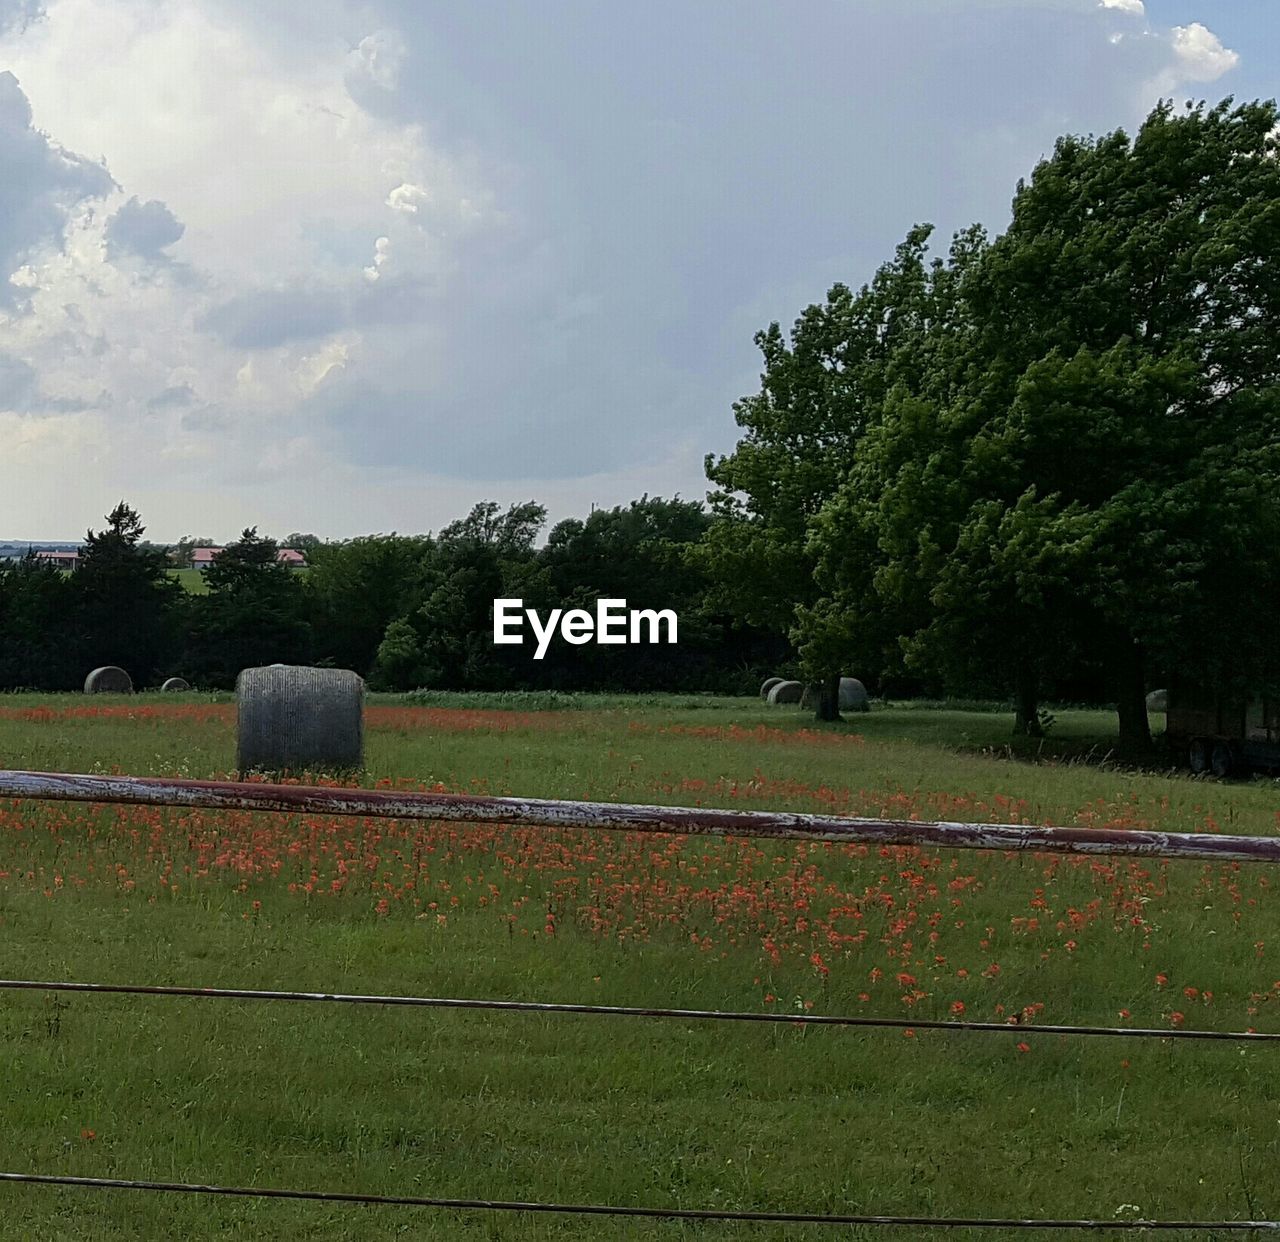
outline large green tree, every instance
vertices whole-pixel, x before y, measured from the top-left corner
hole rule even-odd
[[[1280,336],[1280,180],[1274,104],[1213,107],[1157,108],[1133,140],[1121,132],[1098,139],[1063,138],[1014,197],[1012,224],[1003,236],[954,260],[953,311],[938,318],[917,376],[902,376],[879,427],[860,444],[854,467],[815,525],[812,545],[830,602],[864,605],[895,617],[907,658],[951,676],[990,676],[1018,693],[1018,727],[1034,733],[1037,695],[1053,673],[1074,662],[1098,667],[1118,705],[1123,740],[1149,743],[1144,694],[1148,669],[1199,668],[1203,677],[1263,675],[1266,583],[1274,582],[1278,352]],[[1247,572],[1225,572],[1223,559],[1244,554]]]
[[[776,322],[754,338],[765,360],[760,391],[735,403],[734,416],[744,433],[730,455],[706,458],[706,473],[716,489],[710,496],[714,519],[706,540],[706,559],[716,585],[716,599],[743,619],[802,640],[813,638],[813,626],[801,620],[824,596],[814,577],[816,562],[809,541],[812,521],[848,475],[859,440],[878,422],[900,344],[916,334],[927,277],[925,255],[930,228],[915,227],[871,282],[855,293],[842,283],[832,287],[825,302],[807,307],[786,339]],[[805,674],[822,685],[816,712],[820,718],[836,718],[838,679],[847,668],[838,643],[808,642]]]

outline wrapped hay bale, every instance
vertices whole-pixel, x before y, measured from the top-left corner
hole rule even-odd
[[[93,670],[87,675],[84,685],[84,694],[108,693],[133,693],[133,686],[129,673],[117,666],[103,666]]]
[[[1166,712],[1168,708],[1168,689],[1157,689],[1150,692],[1146,697],[1146,707],[1148,712]]]
[[[838,705],[840,711],[869,711],[869,697],[864,685],[857,679],[849,677],[841,677],[839,685],[839,692]]]
[[[190,690],[190,685],[185,679],[178,677],[170,677],[163,682],[160,688],[161,692],[178,692]]]
[[[273,665],[242,670],[237,679],[237,768],[242,772],[253,770],[350,769],[363,765],[363,680],[353,671],[299,666]]]
[[[791,705],[800,703],[804,690],[803,685],[797,681],[782,681],[770,690],[767,699],[768,705]]]
[[[760,697],[767,700],[769,692],[777,685],[781,683],[784,679],[777,677],[770,677],[763,682],[760,688]]]

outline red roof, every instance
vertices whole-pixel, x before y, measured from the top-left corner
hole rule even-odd
[[[192,565],[197,566],[203,566],[211,564],[216,556],[224,550],[222,547],[200,547],[192,550]],[[292,566],[305,565],[306,561],[303,553],[295,549],[281,548],[277,552],[277,562]]]

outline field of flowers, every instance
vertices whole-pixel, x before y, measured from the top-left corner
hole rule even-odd
[[[279,1005],[0,993],[1,1169],[429,1194],[791,1210],[989,1215],[1242,1217],[1280,1214],[1273,1170],[1280,1150],[1280,1094],[1272,1046],[1037,1035],[1037,1022],[1280,1031],[1280,940],[1275,876],[1258,866],[783,843],[348,818],[0,801],[0,972],[4,977],[404,993],[1004,1022],[1008,1034],[735,1026],[610,1018],[325,1009]],[[368,785],[913,818],[1275,833],[1276,785],[1225,785],[1076,764],[1020,763],[972,752],[1008,724],[976,713],[937,713],[928,725],[970,746],[941,746],[909,712],[880,711],[831,732],[746,702],[540,712],[375,703],[367,709]],[[729,1232],[727,1227],[478,1218],[436,1213],[191,1200],[13,1187],[0,1190],[0,1209],[21,1236],[300,1236],[671,1237]],[[233,751],[234,707],[224,702],[11,697],[0,705],[0,743],[5,767],[203,776],[225,774]],[[1086,733],[1100,722],[1084,714],[1062,725]]]

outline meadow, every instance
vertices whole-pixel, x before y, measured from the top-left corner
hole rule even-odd
[[[1034,1032],[1035,1022],[1280,1031],[1280,947],[1272,873],[1258,866],[763,842],[0,800],[0,976],[18,978],[464,996],[610,1004],[1007,1021],[1009,1033],[876,1030],[0,992],[0,1170],[390,1193],[827,1212],[960,1215],[1233,1218],[1279,1217],[1280,1089],[1273,1046],[1062,1037]],[[370,701],[363,782],[374,786],[922,818],[1275,834],[1280,786],[1268,781],[1226,784],[1102,764],[1113,716],[1060,710],[1051,741],[1030,755],[1008,749],[1009,716],[980,710],[885,708],[821,730],[800,714],[735,699],[433,696]],[[0,1186],[4,1237],[438,1238],[926,1237],[925,1229],[832,1229],[511,1216]],[[8,696],[0,700],[0,753],[7,768],[207,777],[228,774],[234,751],[234,706],[213,696]]]

